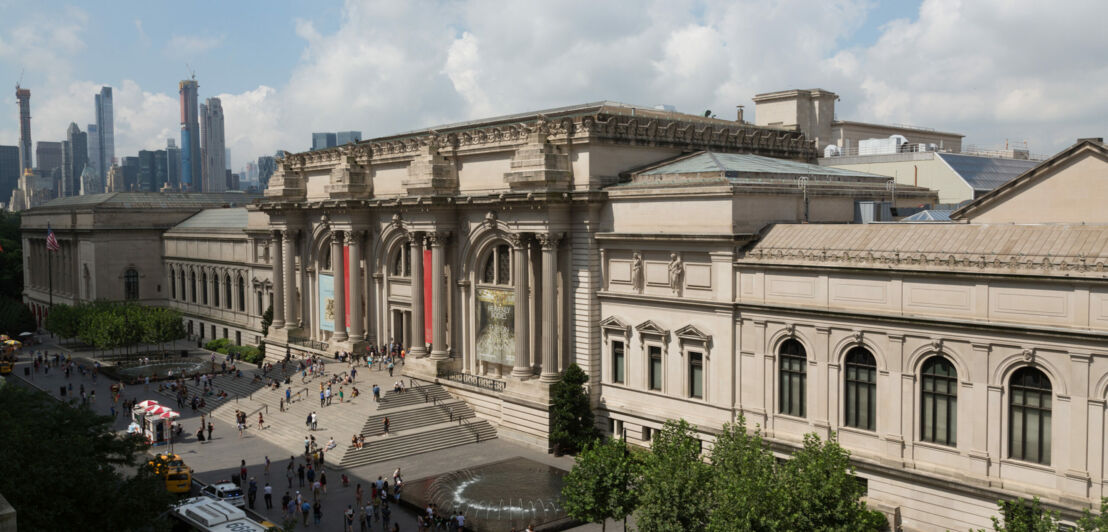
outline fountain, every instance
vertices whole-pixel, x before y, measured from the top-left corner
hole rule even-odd
[[[117,370],[121,376],[129,378],[142,378],[148,376],[160,378],[167,378],[172,374],[173,377],[185,375],[191,375],[201,371],[206,368],[206,362],[195,359],[186,359],[184,360],[150,362],[152,363],[121,368]]]
[[[561,491],[565,471],[521,457],[517,457],[472,468],[458,470],[408,483],[402,493],[403,501],[420,509],[425,508],[428,503],[434,504],[439,511],[446,513],[464,512],[467,526],[481,531],[506,532],[513,529],[521,530],[531,523],[539,530],[563,530],[575,524],[566,514],[562,506]]]

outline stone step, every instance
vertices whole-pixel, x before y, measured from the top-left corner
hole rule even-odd
[[[426,384],[407,389],[399,393],[395,393],[390,390],[384,393],[378,405],[378,409],[391,409],[414,405],[427,402],[436,399],[440,401],[449,400],[453,398],[447,391],[440,386],[432,384]]]
[[[389,411],[373,415],[368,418],[360,433],[368,438],[383,435],[383,419],[388,416],[390,423],[390,432],[406,431],[414,429],[443,423],[456,422],[474,417],[474,412],[463,402],[459,400],[441,401],[436,404],[426,404],[398,411]]]
[[[339,463],[339,468],[347,468],[370,464],[394,459],[478,442],[496,438],[495,428],[485,420],[476,420],[464,424],[452,423],[445,423],[405,433],[399,433],[368,440],[362,449],[349,448]]]

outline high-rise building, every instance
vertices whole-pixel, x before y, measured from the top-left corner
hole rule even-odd
[[[138,162],[139,166],[138,175],[138,190],[145,192],[155,192],[161,187],[155,183],[155,152],[147,150],[140,150],[138,153]]]
[[[181,120],[181,160],[180,189],[195,192],[207,191],[203,189],[200,132],[198,118],[198,84],[196,80],[184,80],[179,83],[179,89]]]
[[[168,179],[168,162],[166,150],[157,150],[153,152],[154,158],[153,191],[160,191],[166,186]]]
[[[140,167],[139,157],[123,157],[123,163],[121,166],[123,178],[123,186],[125,191],[138,191]]]
[[[100,166],[100,141],[98,131],[100,130],[96,124],[87,124],[88,147],[87,165],[91,167],[99,172]]]
[[[31,150],[32,139],[31,138],[31,125],[30,104],[29,102],[31,94],[30,90],[22,88],[17,83],[16,88],[16,94],[19,111],[20,137],[18,146],[20,159],[20,169],[30,169],[34,167]]]
[[[75,123],[71,123],[67,130],[67,139],[63,144],[63,156],[62,181],[59,196],[63,197],[81,195],[81,177],[88,161],[87,134],[81,131]]]
[[[0,146],[0,199],[7,202],[12,196],[12,192],[17,186],[21,174],[20,169],[21,162],[20,157],[20,151],[18,146]]]
[[[336,144],[336,137],[335,133],[312,133],[312,151],[334,147]]]
[[[260,188],[264,188],[267,187],[269,179],[276,170],[276,161],[274,157],[270,156],[262,156],[258,158],[258,174],[257,178]]]
[[[224,151],[225,156],[224,159],[225,166],[228,170],[232,167],[231,154],[231,148],[225,148]]]
[[[89,129],[89,136],[90,152],[95,147],[97,158],[90,157],[90,165],[95,161],[94,167],[102,178],[107,175],[107,172],[114,161],[114,106],[112,92],[112,88],[108,86],[103,86],[99,94],[95,95],[95,110],[96,130],[95,134],[90,124]]]
[[[123,172],[121,166],[113,164],[110,168],[106,181],[106,192],[121,192],[125,190],[123,179]]]
[[[181,151],[176,145],[174,139],[167,139],[166,156],[166,179],[165,183],[170,189],[179,190],[181,186],[180,178],[181,174]]]
[[[208,98],[205,103],[200,105],[201,136],[203,175],[203,192],[223,192],[227,190],[224,131],[224,118],[220,100],[216,98]]]
[[[39,175],[48,177],[52,175],[54,171],[62,166],[63,155],[61,142],[38,141],[35,146],[35,159],[37,162],[36,170]]]
[[[362,141],[362,133],[359,131],[343,131],[335,133],[335,146],[341,146],[350,143]]]

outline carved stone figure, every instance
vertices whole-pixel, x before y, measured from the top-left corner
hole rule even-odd
[[[632,262],[631,279],[633,287],[636,291],[642,293],[644,286],[644,267],[641,253],[634,252]]]
[[[679,253],[672,253],[670,263],[668,267],[668,276],[670,288],[677,294],[680,295],[681,289],[683,286],[684,266],[681,254]]]

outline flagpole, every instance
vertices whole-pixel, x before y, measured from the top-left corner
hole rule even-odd
[[[53,255],[50,253],[47,254],[48,262],[48,284],[49,304],[48,308],[52,309],[53,296],[52,287],[52,259]]]

